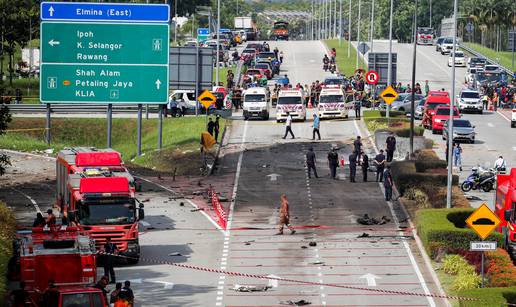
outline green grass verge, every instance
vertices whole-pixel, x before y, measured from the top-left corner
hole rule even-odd
[[[479,299],[482,301],[460,301],[458,306],[463,307],[472,307],[495,306],[505,306],[509,303],[512,304],[516,304],[516,287],[508,287],[506,288],[485,288],[468,290],[462,291],[456,294],[465,297],[470,297]]]
[[[6,306],[5,302],[7,287],[7,272],[8,262],[12,254],[12,240],[14,239],[16,223],[14,215],[11,210],[7,208],[6,203],[0,202],[0,306]]]
[[[9,85],[9,81],[8,79],[4,81],[5,91],[5,95],[9,95],[14,96],[16,88],[22,90],[24,104],[26,100],[35,103],[35,102],[39,103],[39,79],[31,78],[32,79],[24,78],[17,78],[13,80],[13,85],[11,86]]]
[[[137,119],[113,119],[112,140],[112,147],[121,153],[126,162],[130,161],[138,166],[169,172],[178,167],[178,175],[194,166],[190,162],[182,164],[181,159],[191,156],[193,162],[197,162],[200,137],[201,132],[205,130],[205,116],[198,117],[170,118],[164,119],[163,128],[163,148],[162,152],[157,152],[158,136],[158,119],[143,120],[142,131],[142,150],[143,156],[137,158]],[[0,148],[24,151],[44,150],[50,148],[54,149],[54,153],[65,147],[80,146],[88,146],[102,148],[107,146],[106,136],[107,132],[106,119],[62,118],[56,118],[52,120],[52,146],[47,146],[45,142],[45,118],[14,118],[5,135],[0,136]],[[42,130],[30,131],[8,131],[19,129],[36,129],[37,127]],[[221,118],[221,133],[226,121]]]
[[[507,68],[515,70],[512,67],[512,52],[506,51],[497,52],[494,50],[475,43],[465,43],[463,44],[473,49],[487,57],[493,60],[497,60],[498,59],[499,64]]]
[[[390,117],[389,121],[386,117],[385,111],[373,110],[367,110],[363,112],[364,121],[369,131],[373,134],[378,130],[386,130],[391,132],[400,137],[410,137],[410,119],[406,119],[404,112],[398,112],[394,111],[390,112]],[[422,136],[424,132],[424,128],[419,126],[415,126],[414,131],[416,136]]]
[[[340,72],[347,76],[351,76],[354,72],[356,68],[356,49],[351,45],[350,52],[350,57],[348,57],[348,44],[349,44],[347,40],[341,40],[340,44],[338,39],[333,39],[331,40],[325,40],[324,42],[329,49],[335,48],[337,52],[337,58],[336,60],[338,68]],[[359,57],[359,67],[364,68],[362,69],[367,69],[363,60]]]

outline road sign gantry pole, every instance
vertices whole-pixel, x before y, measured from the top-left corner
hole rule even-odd
[[[390,9],[389,30],[389,48],[388,63],[388,67],[387,86],[391,86],[392,84],[392,37],[393,17],[393,1],[395,0],[390,0]],[[390,116],[389,118],[390,109],[390,105],[386,105],[386,115],[388,123],[389,125]]]
[[[414,133],[415,99],[415,89],[416,67],[417,45],[417,20],[418,0],[415,1],[414,24],[414,30],[413,35],[414,39],[413,46],[413,51],[412,74],[412,78],[411,85],[412,89],[411,94],[411,107],[410,130],[410,157],[412,157],[414,150]]]
[[[358,9],[357,28],[357,40],[356,59],[356,67],[354,68],[358,69],[359,59],[359,52],[360,36],[360,27],[361,9],[361,0],[359,0],[358,5]]]

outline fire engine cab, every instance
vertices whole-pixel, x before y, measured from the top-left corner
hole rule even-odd
[[[72,150],[67,149],[59,153],[57,161],[57,204],[64,216],[68,217],[69,223],[75,222],[81,230],[89,232],[90,236],[94,239],[97,249],[101,250],[108,236],[116,246],[120,254],[127,257],[129,263],[137,263],[140,256],[138,221],[144,218],[143,205],[136,200],[135,195],[134,179],[122,164],[119,153],[109,150],[102,151]]]
[[[515,216],[516,208],[516,168],[512,168],[509,174],[499,174],[497,177],[497,186],[495,204],[495,213],[501,221],[498,227],[498,231],[505,235],[505,245],[507,250],[511,253],[513,257],[516,256],[516,214]]]
[[[318,114],[320,118],[347,118],[349,109],[351,107],[351,103],[346,103],[345,95],[341,87],[337,85],[338,86],[326,86],[321,89],[318,107]]]
[[[31,232],[23,234],[17,241],[17,252],[15,256],[19,262],[20,274],[20,280],[26,283],[26,289],[29,293],[31,302],[28,306],[45,306],[58,307],[81,306],[106,307],[105,299],[101,290],[90,286],[96,282],[96,253],[94,243],[87,233],[81,233],[77,227],[56,226],[51,228],[33,228]],[[54,281],[55,288],[45,293],[48,289],[50,280]]]

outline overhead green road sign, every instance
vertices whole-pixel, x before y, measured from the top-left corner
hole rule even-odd
[[[169,50],[169,24],[129,24],[95,23],[51,22],[41,22],[41,63],[88,63],[111,64],[168,64]]]
[[[127,65],[102,65],[80,64],[43,64],[41,66],[40,89],[40,98],[43,103],[83,102],[92,103],[148,103],[165,104],[168,100],[168,65],[159,66]]]

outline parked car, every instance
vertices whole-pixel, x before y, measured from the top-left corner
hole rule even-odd
[[[400,93],[396,99],[392,102],[391,106],[391,110],[409,113],[411,112],[411,104],[412,94],[410,93]],[[417,106],[419,103],[419,101],[424,99],[424,95],[419,94],[415,94],[415,105]]]
[[[444,122],[450,118],[450,106],[440,106],[436,108],[435,113],[432,117],[432,134],[436,134],[443,131]],[[457,119],[460,118],[460,114],[458,109],[454,105],[453,110],[453,119]]]
[[[440,49],[442,55],[448,54],[452,52],[453,48],[453,38],[449,37],[447,37],[442,41]],[[456,44],[456,50],[460,49],[459,48],[458,44]]]
[[[416,109],[414,113],[414,118],[417,119],[422,119],[423,117],[424,111],[425,99],[421,99],[418,103],[416,107]]]
[[[472,125],[470,121],[465,119],[453,119],[453,141],[456,142],[461,141],[465,141],[470,143],[474,143],[476,134],[474,125]],[[449,128],[449,119],[444,122],[443,129],[442,140],[448,140],[449,131],[448,126]]]
[[[456,50],[455,53],[455,66],[461,66],[466,67],[466,58],[463,52],[458,50]],[[453,66],[453,53],[450,53],[450,55],[448,59],[448,66],[451,67]]]
[[[423,114],[422,125],[427,129],[431,129],[432,125],[432,119],[435,114],[437,107],[449,105],[451,100],[449,96],[433,96],[429,95],[426,99],[425,102]]]
[[[484,72],[487,73],[501,73],[501,70],[499,66],[497,65],[496,65],[489,64],[484,66]]]
[[[473,57],[469,57],[467,62],[468,66],[468,68],[479,68],[483,69],[486,64],[486,60],[483,58]]]
[[[479,71],[480,72],[484,70],[481,68],[474,67],[469,67],[465,76],[465,83],[469,85],[467,86],[474,87],[475,85],[476,75]]]
[[[257,63],[256,65],[255,63],[254,69],[256,69],[260,70],[263,75],[265,75],[268,80],[270,80],[272,77],[272,70],[269,65],[268,65],[264,63]]]
[[[483,106],[479,92],[477,90],[467,89],[463,89],[457,97],[457,104],[461,112],[467,111],[471,111],[476,112],[482,114],[483,110]]]

